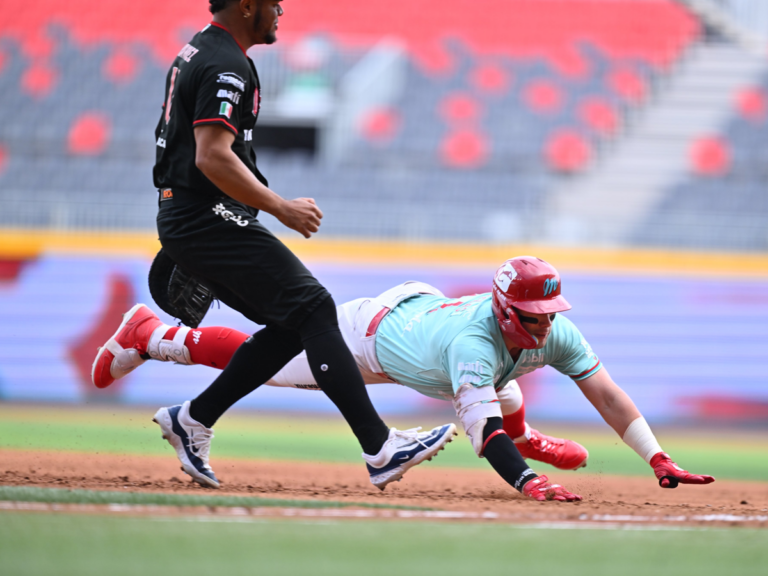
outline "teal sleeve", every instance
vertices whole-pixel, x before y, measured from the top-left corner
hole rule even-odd
[[[494,384],[494,376],[496,351],[492,340],[488,337],[477,334],[458,335],[446,349],[443,359],[444,368],[450,379],[455,394],[461,385],[468,383],[478,387]]]
[[[561,315],[558,329],[561,333],[558,338],[559,349],[556,361],[551,363],[552,367],[575,380],[581,380],[594,374],[602,368],[601,362],[590,345],[571,321]]]

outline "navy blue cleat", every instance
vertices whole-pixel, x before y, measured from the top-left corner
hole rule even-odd
[[[182,465],[182,470],[191,476],[193,480],[206,487],[219,488],[220,484],[208,463],[211,439],[214,437],[213,430],[206,427],[190,417],[189,412],[190,401],[180,405],[159,409],[153,419],[161,428],[163,438],[168,441],[175,450]]]
[[[383,491],[389,483],[400,480],[406,471],[426,460],[430,460],[451,441],[457,434],[456,427],[453,423],[434,428],[430,432],[419,433],[420,428],[401,431],[394,428],[390,429],[389,437],[378,454],[374,456],[366,454],[361,455],[366,460],[371,482]]]

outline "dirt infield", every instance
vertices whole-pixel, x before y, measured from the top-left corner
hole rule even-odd
[[[409,472],[403,480],[381,492],[370,484],[363,465],[226,460],[212,461],[223,487],[219,490],[208,490],[190,482],[173,457],[148,457],[0,450],[0,485],[121,491],[245,495],[285,499],[323,500],[425,507],[439,510],[472,513],[496,512],[499,517],[524,521],[556,521],[600,520],[621,518],[625,521],[650,522],[674,521],[679,524],[702,524],[768,526],[768,483],[721,481],[705,486],[681,486],[674,490],[662,490],[649,472],[648,478],[633,478],[574,472],[551,474],[553,478],[585,498],[580,503],[536,502],[524,499],[497,477],[492,470],[485,471],[439,468],[428,463]]]

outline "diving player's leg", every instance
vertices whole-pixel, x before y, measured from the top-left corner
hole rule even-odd
[[[497,392],[502,409],[503,427],[508,436],[512,439],[523,457],[547,463],[557,468],[568,470],[581,468],[587,466],[588,450],[573,440],[552,437],[544,434],[530,427],[525,420],[525,408],[522,392],[516,381],[512,380],[503,388]]]
[[[143,304],[138,304],[125,313],[116,333],[98,350],[92,368],[92,382],[99,388],[105,388],[115,381],[123,378],[150,359],[187,365],[200,364],[221,369],[225,367],[238,347],[244,342],[248,335],[233,329],[222,327],[204,327],[192,329],[185,327],[173,327],[162,322],[150,308]]]
[[[98,352],[92,373],[94,384],[101,389],[124,377],[150,359],[158,361],[189,365],[199,364],[223,370],[229,363],[234,354],[250,335],[231,328],[218,326],[191,328],[171,326],[163,323],[151,309],[144,305],[138,305],[124,315],[124,320],[117,332]],[[307,360],[306,352],[302,351],[265,383],[272,386],[319,390]],[[354,315],[357,300],[337,308],[342,334],[350,349],[360,348],[350,321],[348,311]],[[387,382],[382,377],[366,372],[364,367],[358,365],[366,383],[376,383]],[[111,352],[116,343],[121,343],[125,348]]]

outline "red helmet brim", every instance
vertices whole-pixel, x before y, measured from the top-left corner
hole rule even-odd
[[[562,312],[572,309],[572,307],[562,295],[559,295],[554,298],[545,300],[533,301],[527,301],[511,302],[514,307],[526,312],[540,314],[546,314]]]

